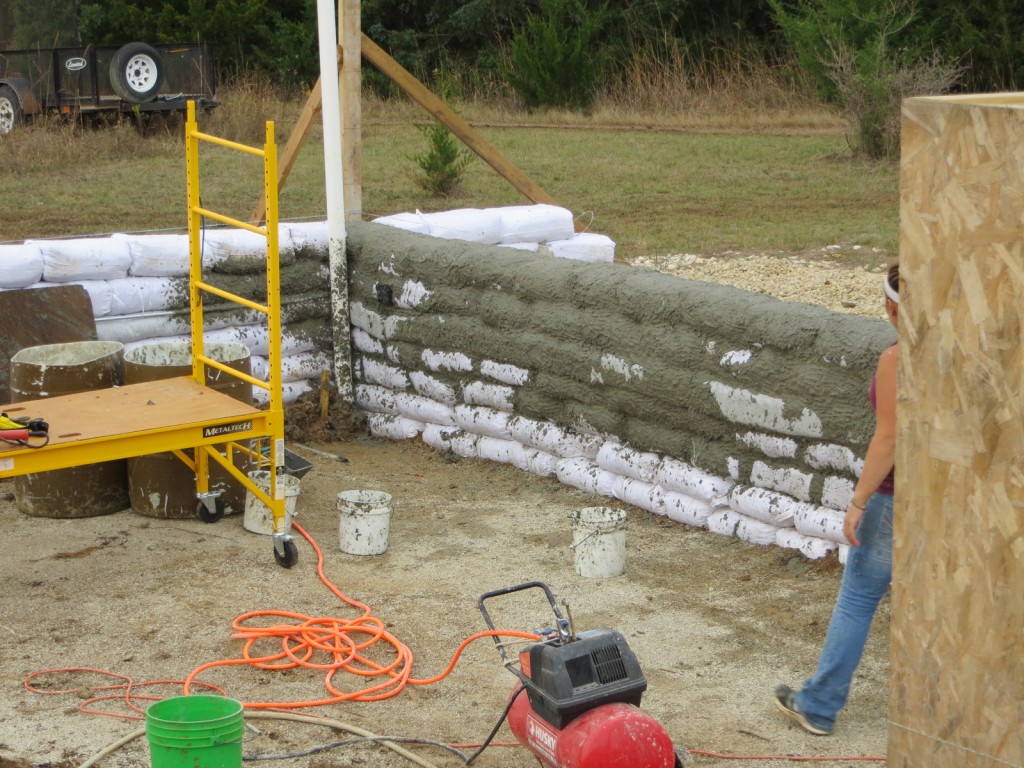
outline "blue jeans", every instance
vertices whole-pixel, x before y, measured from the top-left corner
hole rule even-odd
[[[807,681],[795,697],[796,706],[813,725],[829,730],[834,726],[837,713],[846,704],[853,674],[861,659],[871,624],[878,604],[890,586],[892,569],[893,522],[893,496],[876,493],[871,498],[856,532],[861,546],[851,547],[842,580],[840,590],[814,676]]]

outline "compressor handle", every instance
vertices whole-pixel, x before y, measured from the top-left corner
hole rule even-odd
[[[564,618],[558,607],[555,597],[550,588],[544,582],[532,581],[513,586],[500,589],[485,593],[478,599],[478,606],[483,616],[486,626],[493,632],[496,628],[485,606],[485,601],[492,598],[532,588],[538,588],[544,591],[553,612],[557,620],[558,633],[562,642],[567,643],[571,640],[568,629],[568,623]],[[499,637],[495,636],[494,640],[497,648],[506,666],[510,664],[506,651]]]

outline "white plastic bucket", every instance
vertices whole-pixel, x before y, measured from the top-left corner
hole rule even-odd
[[[341,551],[352,555],[372,555],[381,554],[387,550],[390,521],[392,510],[392,498],[390,494],[378,491],[355,490],[339,492],[337,506],[339,513],[339,538]]]
[[[584,577],[614,577],[623,573],[625,565],[625,547],[627,515],[625,510],[606,507],[590,507],[577,510],[571,516],[573,528],[573,541],[572,548],[575,554],[575,568],[578,575]]]
[[[274,522],[272,510],[250,491],[246,490],[246,495],[243,527],[248,531],[260,534],[270,535],[274,534]],[[300,492],[300,480],[295,476],[284,474],[277,476],[284,480],[285,510],[285,523],[282,532],[287,532],[295,515],[296,502]],[[273,494],[270,488],[270,472],[265,470],[248,472],[249,479],[262,491],[273,498]]]

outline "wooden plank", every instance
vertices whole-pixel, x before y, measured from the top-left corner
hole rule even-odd
[[[1024,512],[1024,353],[1021,346],[1024,317],[1024,242],[1020,235],[1024,180],[1020,158],[1024,156],[1024,94],[910,99],[905,102],[902,139],[900,263],[905,287],[902,300],[897,455],[897,471],[891,659],[889,765],[904,768],[982,768],[1024,765]]]
[[[557,204],[553,198],[502,154],[485,140],[463,119],[454,112],[367,36],[362,34],[362,55],[390,78],[414,100],[443,124],[468,147],[530,200],[535,203]]]
[[[22,415],[41,418],[49,424],[49,445],[37,450],[0,443],[0,477],[4,477],[196,446],[223,443],[231,440],[265,436],[268,416],[266,412],[213,389],[201,386],[189,377],[179,377],[5,405],[0,409],[14,417]]]
[[[344,186],[345,220],[362,220],[361,158],[362,142],[361,109],[361,55],[343,57],[341,69],[340,98],[342,117],[342,159]],[[339,0],[338,21],[338,38],[340,50],[360,51],[361,26],[360,11],[360,0]]]

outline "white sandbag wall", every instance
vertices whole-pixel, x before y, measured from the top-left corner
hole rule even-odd
[[[435,213],[403,213],[375,218],[374,223],[444,239],[452,239],[532,251],[563,258],[592,262],[613,262],[615,254],[615,242],[605,235],[587,232],[575,233],[573,214],[567,209],[552,205],[539,204],[485,209],[459,209]]]
[[[420,438],[435,449],[501,462],[695,526],[762,545],[777,545],[815,559],[838,549],[845,559],[841,519],[860,469],[873,423],[866,392],[878,353],[894,339],[887,323],[619,265],[568,261],[468,242],[438,242],[421,213],[388,230],[373,224],[351,224],[348,237],[355,401],[366,412],[372,433],[391,439]]]
[[[91,299],[99,340],[122,342],[126,349],[149,343],[189,341],[188,289],[189,247],[187,234],[117,234],[107,237],[25,241],[20,244],[0,245],[0,290],[75,284],[83,286]],[[330,368],[330,302],[326,264],[327,230],[324,222],[282,225],[279,234],[282,269],[283,342],[282,363],[285,402],[292,402],[305,392],[318,387],[322,371]],[[255,301],[264,301],[266,238],[244,230],[208,229],[202,236],[204,274],[211,283]],[[269,342],[261,314],[207,298],[205,304],[206,342],[240,342],[249,349],[255,377],[267,380]],[[253,388],[257,403],[268,401],[267,390]]]

